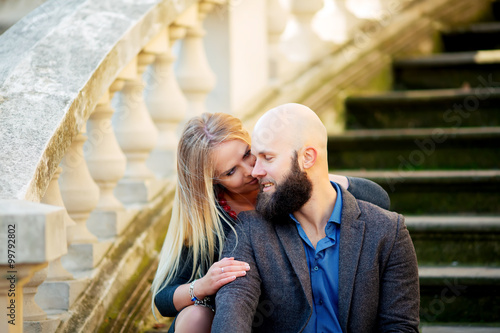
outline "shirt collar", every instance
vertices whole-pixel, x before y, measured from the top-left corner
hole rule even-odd
[[[332,181],[330,181],[330,182],[337,193],[337,195],[334,208],[330,217],[328,221],[327,225],[325,229],[327,236],[330,236],[330,233],[335,230],[333,223],[341,224],[342,206],[342,194],[340,188],[338,184]],[[295,221],[296,224],[300,225],[300,222],[294,217],[292,213],[288,214],[292,220]]]
[[[342,195],[340,187],[336,182],[330,181],[330,182],[336,191],[337,195],[335,204],[334,209],[328,221],[329,222],[334,222],[340,224],[341,224],[342,206],[343,206],[342,199]]]

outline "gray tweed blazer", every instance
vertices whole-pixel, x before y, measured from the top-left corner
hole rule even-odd
[[[402,216],[361,200],[357,200],[346,190],[342,189],[343,205],[340,237],[339,282],[339,319],[343,332],[365,333],[370,332],[418,332],[419,318],[419,286],[417,262],[414,248]],[[301,332],[305,327],[311,315],[313,304],[311,285],[303,243],[292,220],[284,225],[275,225],[264,220],[255,212],[244,212],[239,215],[240,221],[236,226],[237,236],[231,232],[225,245],[224,256],[248,262],[251,268],[245,277],[238,278],[220,289],[216,297],[216,312],[211,332]]]

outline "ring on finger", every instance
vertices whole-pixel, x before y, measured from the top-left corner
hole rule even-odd
[[[221,273],[224,273],[224,268],[222,266],[221,270]]]

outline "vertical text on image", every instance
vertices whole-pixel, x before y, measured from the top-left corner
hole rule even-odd
[[[16,224],[7,224],[8,231],[7,235],[8,239],[7,244],[8,265],[9,269],[7,272],[6,278],[10,283],[7,296],[9,300],[8,302],[7,311],[8,323],[11,325],[15,325],[16,315],[16,295],[17,273],[15,269],[16,261]]]

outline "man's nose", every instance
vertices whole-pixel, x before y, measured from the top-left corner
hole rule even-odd
[[[259,179],[265,176],[266,174],[265,170],[262,167],[260,162],[258,158],[257,158],[252,172],[252,176]]]

